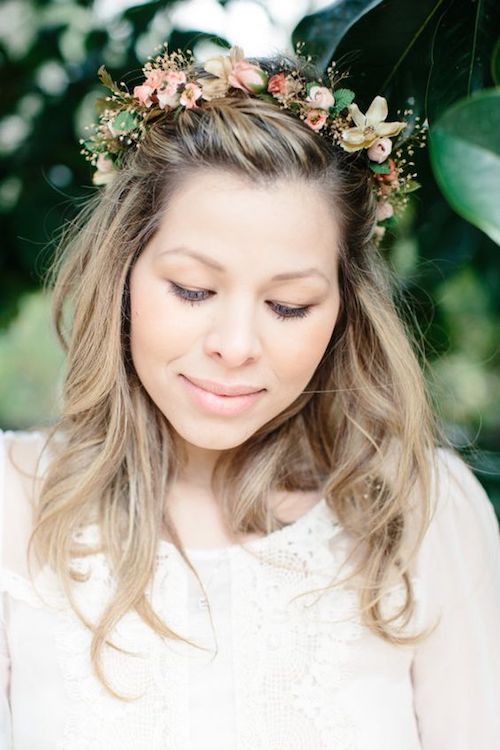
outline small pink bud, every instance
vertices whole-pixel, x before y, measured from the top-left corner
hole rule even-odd
[[[370,160],[379,163],[383,163],[392,151],[392,144],[390,138],[377,138],[368,149],[367,153]]]
[[[228,82],[235,88],[239,88],[251,93],[260,93],[266,90],[268,83],[268,74],[259,67],[245,60],[240,60],[233,65],[228,76]]]

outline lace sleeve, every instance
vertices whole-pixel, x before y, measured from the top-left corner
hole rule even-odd
[[[423,572],[429,594],[430,622],[440,619],[436,630],[416,648],[412,670],[414,701],[423,750],[441,750],[446,747],[455,750],[491,750],[500,746],[500,715],[498,709],[500,693],[500,650],[498,646],[500,630],[500,541],[498,524],[493,507],[481,484],[460,457],[447,450],[439,449],[439,475],[438,510],[429,530],[423,553]]]

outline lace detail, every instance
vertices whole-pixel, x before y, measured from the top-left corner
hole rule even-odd
[[[356,750],[356,704],[344,697],[344,688],[361,639],[369,637],[358,619],[358,592],[343,587],[324,592],[312,590],[327,587],[343,561],[345,535],[324,500],[298,521],[263,538],[210,553],[226,554],[230,570],[231,590],[230,616],[233,662],[237,750]],[[105,645],[102,661],[105,676],[117,692],[138,699],[127,703],[115,699],[102,686],[92,668],[90,657],[91,632],[83,625],[68,603],[54,614],[57,657],[68,697],[63,735],[55,750],[147,750],[189,750],[189,659],[194,651],[187,643],[159,638],[134,612],[127,613],[108,636],[108,641],[132,653],[122,653]],[[189,638],[188,585],[191,572],[174,546],[164,541],[159,548],[155,578],[147,594],[156,612],[176,633]],[[91,574],[88,581],[74,584],[75,601],[89,621],[96,623],[115,587],[105,556],[101,553],[73,560],[74,568]],[[1,582],[14,597],[31,602],[32,594],[16,576],[2,574]],[[76,536],[81,542],[98,543],[97,525],[89,525]],[[402,591],[395,590],[389,608],[400,603]],[[53,581],[53,601],[61,602],[61,593]],[[39,580],[49,590],[48,571]],[[342,577],[350,572],[348,564],[341,570]]]
[[[89,656],[92,634],[82,624],[72,610],[66,610],[60,619],[57,631],[57,643],[60,668],[65,680],[70,698],[70,712],[66,719],[63,738],[56,750],[78,750],[119,748],[123,750],[136,750],[140,748],[174,750],[188,746],[187,737],[189,719],[185,698],[188,689],[186,672],[182,662],[172,648],[146,626],[135,612],[130,612],[117,624],[108,637],[108,641],[138,656],[121,653],[108,646],[104,646],[102,662],[105,676],[116,692],[138,699],[128,703],[117,700],[102,686],[93,670]],[[185,629],[186,598],[184,578],[173,564],[172,570],[158,577],[153,592],[153,605],[158,613],[174,631],[182,633]],[[97,561],[96,572],[89,581],[78,585],[77,603],[88,617],[95,621],[105,605],[113,589],[112,579],[106,575],[103,560],[86,560],[91,564]]]

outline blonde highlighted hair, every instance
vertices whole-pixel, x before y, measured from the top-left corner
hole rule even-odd
[[[117,177],[89,199],[71,224],[64,228],[47,282],[52,288],[54,324],[67,358],[60,417],[47,434],[54,453],[39,493],[29,547],[55,569],[77,614],[93,631],[91,658],[99,679],[114,696],[126,701],[109,686],[101,666],[102,649],[109,633],[126,612],[133,609],[162,637],[182,639],[153,610],[144,591],[154,575],[156,551],[162,527],[166,529],[191,568],[163,499],[181,463],[172,429],[142,386],[131,361],[129,341],[129,275],[142,249],[155,233],[168,202],[183,181],[205,169],[228,171],[257,185],[283,179],[305,181],[325,195],[340,227],[339,270],[341,309],[329,344],[308,386],[296,400],[241,445],[224,453],[215,468],[213,486],[230,534],[267,533],[283,525],[268,509],[270,492],[319,489],[354,542],[358,565],[353,575],[361,580],[360,609],[364,624],[390,644],[416,643],[427,634],[406,636],[384,619],[380,602],[393,574],[405,585],[406,598],[400,613],[408,623],[415,605],[410,568],[429,524],[432,468],[437,442],[443,442],[427,391],[418,343],[406,322],[395,278],[371,240],[376,217],[369,173],[359,154],[344,153],[279,105],[237,94],[205,103],[201,109],[186,110],[176,119],[157,120],[136,151],[129,152]],[[73,601],[72,582],[80,576],[70,569],[72,556],[96,551],[77,548],[72,535],[88,522],[99,523],[101,541],[116,580],[115,594],[97,623],[88,623]],[[287,54],[255,60],[271,74],[289,64],[314,81],[316,72]],[[65,322],[65,305],[69,305],[69,322]]]

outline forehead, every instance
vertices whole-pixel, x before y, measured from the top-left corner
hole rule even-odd
[[[278,267],[278,271],[285,271],[284,265],[319,265],[323,271],[334,272],[336,265],[336,251],[338,243],[338,227],[331,204],[318,186],[304,180],[278,180],[264,184],[256,184],[227,172],[203,171],[187,178],[172,196],[161,218],[158,231],[153,239],[151,251],[157,255],[170,248],[181,246],[194,247],[227,268],[240,267],[242,263],[249,269]]]

